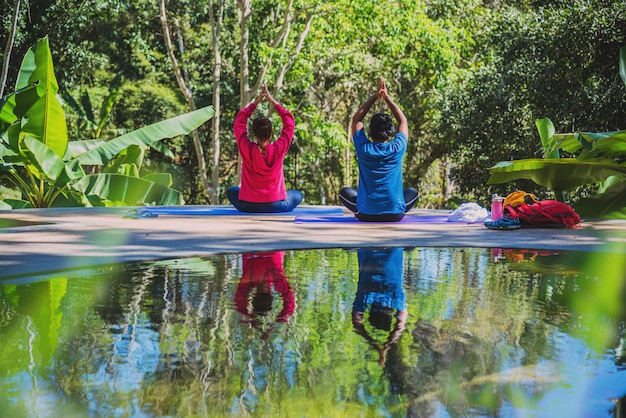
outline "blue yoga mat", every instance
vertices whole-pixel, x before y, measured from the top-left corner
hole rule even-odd
[[[331,215],[340,216],[344,213],[342,208],[329,206],[296,207],[293,211],[289,212],[275,213],[253,213],[241,212],[231,206],[190,205],[188,206],[153,206],[134,209],[128,212],[124,217],[141,219],[144,218],[154,218],[160,215],[191,216],[237,215],[242,216],[300,216],[309,215],[313,216],[326,215]]]
[[[296,216],[294,223],[353,223],[376,224],[380,224],[391,223],[395,224],[400,223],[449,223],[448,216],[424,215],[407,215],[402,220],[395,222],[363,222],[352,216],[314,216],[305,215],[301,216]]]

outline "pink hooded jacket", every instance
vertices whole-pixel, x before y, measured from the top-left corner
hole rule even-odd
[[[273,202],[286,199],[286,191],[283,168],[283,161],[292,142],[295,125],[295,121],[291,113],[279,104],[275,105],[275,110],[281,118],[283,127],[280,137],[275,141],[268,144],[263,155],[257,144],[248,137],[247,129],[248,120],[256,108],[256,104],[252,103],[237,113],[234,124],[234,133],[242,160],[242,172],[239,199],[247,202],[262,203]]]

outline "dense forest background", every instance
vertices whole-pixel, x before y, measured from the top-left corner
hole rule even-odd
[[[487,185],[488,169],[499,161],[535,157],[541,145],[534,120],[548,116],[559,132],[626,130],[626,91],[618,73],[619,48],[626,43],[626,3],[622,0],[491,0],[403,0],[384,2],[369,0],[169,0],[46,0],[0,0],[0,43],[3,53],[3,92],[12,91],[24,53],[41,37],[48,36],[72,139],[107,138],[210,104],[217,110],[213,119],[192,136],[175,138],[164,142],[175,154],[174,160],[153,149],[144,163],[144,170],[171,173],[187,204],[226,203],[224,189],[237,182],[238,157],[232,129],[235,113],[258,94],[261,83],[267,83],[275,97],[295,114],[297,124],[295,140],[285,163],[287,187],[303,190],[306,204],[336,204],[339,189],[356,183],[356,165],[348,133],[349,121],[360,104],[376,89],[378,77],[385,77],[389,88],[409,119],[410,144],[405,163],[405,185],[419,188],[422,197],[419,207],[451,208],[463,201],[486,203],[492,193],[506,194],[517,187],[548,197],[550,192],[530,183]],[[112,110],[102,131],[86,121],[100,121],[102,101],[112,92],[116,92]],[[588,194],[588,186],[570,194],[573,200]]]

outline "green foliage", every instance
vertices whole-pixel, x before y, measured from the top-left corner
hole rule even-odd
[[[47,38],[42,38],[25,56],[15,93],[3,98],[1,113],[2,121],[0,156],[3,176],[21,191],[31,207],[48,207],[56,205],[134,205],[146,203],[167,204],[182,204],[179,192],[169,188],[172,179],[163,180],[163,176],[151,177],[158,179],[159,183],[140,177],[144,149],[162,139],[187,134],[211,118],[214,112],[211,106],[144,127],[108,141],[77,141],[70,148],[63,110],[56,96],[58,89],[52,65],[52,59]],[[85,175],[85,166],[99,166],[105,168],[101,173]],[[105,101],[105,113],[111,104]]]
[[[316,119],[324,120],[342,129],[349,148],[349,121],[356,109],[372,92],[381,75],[388,80],[390,90],[408,117],[410,125],[409,149],[405,169],[407,185],[417,187],[431,164],[445,154],[448,146],[433,135],[431,128],[440,115],[438,102],[448,80],[455,80],[458,67],[462,67],[459,46],[465,42],[470,32],[458,21],[443,20],[437,21],[430,18],[419,1],[382,3],[369,1],[340,1],[322,4],[316,10],[314,22],[302,55],[287,76],[291,83],[286,92],[299,107],[295,112],[296,118],[303,121],[302,125],[313,129]],[[319,160],[319,165],[324,167],[324,180],[316,174],[308,173],[315,168],[303,165],[299,179],[305,176],[318,177],[317,182],[305,183],[306,196],[319,196],[318,190],[328,190],[327,202],[338,203],[336,188],[357,183],[353,152],[320,154],[315,142],[309,143],[310,135],[298,139],[298,155],[310,154],[309,160]],[[332,183],[339,185],[331,188],[327,184],[332,176]],[[386,110],[382,107],[371,112]]]
[[[553,190],[571,190],[583,185],[603,183],[608,180],[610,184],[594,196],[581,199],[574,207],[584,216],[591,217],[622,218],[626,217],[626,167],[624,163],[626,131],[606,133],[594,133],[588,132],[552,135],[552,148],[564,150],[577,156],[573,158],[547,159],[531,159],[501,162],[491,168],[492,174],[488,183],[501,183],[523,178],[529,179],[540,185]]]
[[[114,105],[120,89],[122,78],[122,72],[119,72],[114,78],[109,87],[106,96],[104,97],[97,116],[94,114],[94,110],[91,98],[87,91],[83,92],[80,98],[80,104],[70,95],[64,95],[65,100],[77,114],[83,123],[78,126],[79,131],[87,130],[91,134],[91,138],[96,139],[100,138],[103,129],[109,119]]]
[[[625,92],[616,71],[619,47],[624,44],[624,29],[626,25],[626,6],[623,2],[594,0],[553,3],[543,6],[518,8],[507,6],[493,13],[476,40],[480,49],[476,57],[476,69],[446,97],[440,133],[455,140],[453,154],[455,183],[466,196],[490,196],[492,192],[504,194],[518,188],[541,194],[549,192],[528,181],[517,181],[501,186],[490,184],[488,168],[501,161],[507,161],[537,158],[540,154],[533,122],[549,115],[556,126],[567,127],[569,131],[576,132],[582,127],[587,131],[609,131],[622,129],[626,107]],[[572,30],[572,21],[576,26],[582,30]]]
[[[125,83],[121,90],[116,106],[113,110],[112,121],[115,125],[121,129],[129,131],[151,123],[170,118],[184,112],[185,107],[180,101],[179,93],[174,89],[158,80],[152,77],[148,77],[139,81],[130,83]]]
[[[297,0],[292,3],[292,21],[281,21],[286,2],[275,1],[253,2],[247,26],[250,32],[248,53],[251,84],[265,70],[263,81],[274,87],[285,64],[290,63],[276,97],[293,112],[301,128],[286,162],[288,187],[300,187],[309,203],[337,203],[336,188],[356,183],[353,157],[350,153],[319,145],[319,121],[347,132],[355,107],[369,95],[378,78],[383,75],[409,120],[409,145],[405,169],[405,184],[419,188],[425,203],[449,207],[450,191],[461,200],[484,200],[494,192],[504,194],[512,188],[539,188],[534,193],[550,192],[524,179],[508,184],[488,184],[488,169],[499,161],[539,158],[534,121],[549,116],[556,125],[571,132],[623,130],[624,94],[615,71],[616,49],[625,42],[626,4],[617,0],[532,1],[412,0],[398,2]],[[105,0],[97,3],[53,0],[36,8],[21,8],[13,57],[22,57],[38,37],[50,32],[50,43],[56,54],[55,67],[62,91],[70,93],[78,104],[74,113],[66,107],[69,138],[87,139],[106,113],[93,108],[91,123],[88,109],[106,102],[114,75],[123,70],[125,79],[100,138],[104,139],[180,114],[188,107],[177,86],[163,42],[155,1]],[[214,67],[207,1],[176,0],[168,3],[168,14],[176,21],[175,46],[198,105],[212,103],[212,76]],[[240,105],[240,32],[238,2],[225,2],[221,37],[220,184],[227,186],[235,182],[234,165],[238,157],[232,134],[232,121]],[[174,184],[189,203],[199,203],[200,187],[194,147],[182,138],[162,140],[162,144],[173,151],[174,161],[153,150],[145,154],[144,170],[172,172]],[[309,12],[314,18],[299,55],[292,55]],[[199,130],[205,150],[212,150],[208,125]],[[284,22],[287,35],[280,45],[271,44]],[[19,66],[10,64],[9,82],[17,81]],[[8,13],[0,18],[3,29],[9,28]],[[6,31],[0,31],[0,45],[5,45]],[[577,190],[574,198],[581,198],[586,191]],[[335,132],[324,132],[333,143]]]
[[[491,168],[492,173],[488,183],[500,183],[523,178],[532,180],[538,184],[556,191],[570,190],[583,185],[608,182],[596,195],[582,199],[576,204],[576,208],[582,215],[587,217],[626,218],[626,131],[606,132],[602,133],[582,132],[563,134],[555,134],[552,122],[546,119],[536,121],[541,136],[545,159],[531,159],[501,162]],[[620,73],[626,86],[626,78],[623,74],[626,67],[626,45],[620,48]],[[576,157],[558,158],[560,151]]]
[[[297,125],[295,135],[297,139],[292,146],[289,156],[286,160],[286,181],[291,184],[293,188],[307,190],[306,200],[307,204],[326,204],[329,200],[334,202],[335,197],[343,185],[339,182],[342,174],[336,169],[341,166],[345,150],[349,145],[345,130],[340,126],[319,119],[312,115],[310,119],[305,117],[303,122]]]

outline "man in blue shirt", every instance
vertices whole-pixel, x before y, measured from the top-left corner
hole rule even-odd
[[[361,106],[352,119],[352,134],[358,162],[359,172],[358,191],[351,187],[346,187],[341,190],[339,197],[343,204],[354,213],[359,220],[370,222],[391,222],[400,221],[408,210],[412,208],[419,197],[416,189],[403,187],[402,178],[403,174],[402,167],[403,159],[408,143],[408,123],[404,114],[397,104],[390,98],[383,78],[381,78],[378,90]],[[372,106],[379,99],[383,99],[398,123],[397,132],[390,116],[384,113],[377,113],[371,118],[369,126],[369,140],[364,131],[363,119]]]

